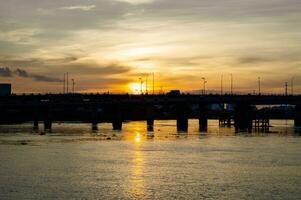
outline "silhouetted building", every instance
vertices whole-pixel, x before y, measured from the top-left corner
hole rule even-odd
[[[174,96],[179,95],[181,94],[180,91],[180,90],[172,90],[166,94],[169,95],[173,96],[176,95]]]
[[[11,84],[4,83],[0,83],[0,96],[7,96],[11,95]]]

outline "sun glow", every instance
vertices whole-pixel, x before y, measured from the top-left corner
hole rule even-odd
[[[142,84],[142,85],[139,83],[130,83],[128,86],[129,89],[132,94],[141,94],[141,90],[143,92],[145,89],[145,84]]]
[[[161,49],[157,47],[145,47],[141,48],[137,48],[131,49],[126,51],[125,56],[128,57],[136,57],[150,55],[156,54],[160,53]]]

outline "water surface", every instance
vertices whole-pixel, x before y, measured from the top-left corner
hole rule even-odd
[[[54,124],[52,132],[42,135],[32,130],[32,124],[0,126],[0,199],[301,199],[301,139],[298,132],[293,126],[293,121],[272,121],[269,133],[254,130],[250,133],[235,133],[234,128],[224,128],[218,127],[218,121],[209,121],[208,132],[199,134],[198,127],[198,121],[192,119],[189,123],[189,131],[185,133],[176,131],[175,121],[155,121],[155,127],[153,132],[147,132],[146,127],[146,122],[131,122],[124,124],[123,131],[112,131],[111,124],[100,124],[98,131],[91,131],[90,124]]]

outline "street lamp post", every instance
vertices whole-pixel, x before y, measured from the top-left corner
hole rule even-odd
[[[206,93],[206,84],[207,82],[205,77],[202,77],[203,83],[203,95],[207,94]]]
[[[292,77],[291,80],[291,95],[294,95],[294,77]]]
[[[145,89],[145,93],[148,94],[148,78],[149,74],[146,74],[146,82]]]
[[[154,92],[155,85],[154,87],[155,82],[154,77],[154,71],[152,74],[152,92],[154,96],[155,90]]]
[[[67,95],[69,92],[69,73],[67,71],[66,77],[67,81],[66,79],[67,83],[66,81],[67,87]]]
[[[231,90],[231,95],[233,95],[233,74],[232,73],[230,74],[231,78],[231,85],[230,92]]]
[[[224,77],[222,73],[221,80],[221,95],[223,95],[223,81]]]
[[[63,86],[63,94],[67,93],[66,92],[66,73],[64,73]]]
[[[76,80],[72,79],[72,92],[75,93],[75,81]]]
[[[288,94],[288,82],[285,82],[285,96],[289,95]]]
[[[258,77],[258,94],[261,95],[261,77]]]
[[[143,93],[143,81],[141,77],[139,78],[140,82],[140,92],[142,96]]]

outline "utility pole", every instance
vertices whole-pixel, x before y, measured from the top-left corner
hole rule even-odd
[[[291,95],[294,95],[294,77],[292,77],[291,80]]]
[[[72,92],[74,95],[75,91],[75,81],[76,80],[72,79]]]
[[[258,77],[258,94],[261,95],[261,77]]]
[[[69,92],[69,76],[68,71],[66,76],[67,78],[67,95]]]
[[[153,78],[152,82],[153,81],[152,85],[153,87],[153,96],[155,92],[154,91],[155,86],[154,85],[154,72],[152,74]]]
[[[288,82],[285,82],[285,96],[289,95],[288,94]]]
[[[224,77],[222,73],[221,80],[221,95],[223,95],[223,79]]]
[[[207,82],[205,77],[202,77],[203,83],[203,95],[207,94],[206,93],[206,84]]]
[[[233,74],[232,73],[230,74],[231,78],[231,88],[230,86],[231,95],[233,95]]]
[[[63,85],[63,94],[65,94],[66,90],[66,74],[64,72]]]

